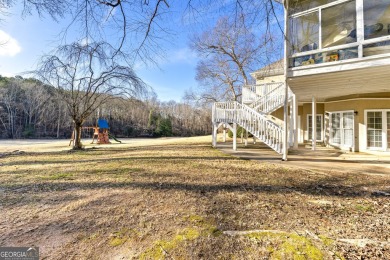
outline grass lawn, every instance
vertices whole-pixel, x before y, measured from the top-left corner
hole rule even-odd
[[[42,257],[46,259],[276,259],[358,259],[363,256],[367,259],[390,259],[390,198],[371,191],[378,190],[390,190],[390,176],[340,173],[314,172],[310,170],[288,168],[280,164],[262,163],[234,158],[210,147],[210,137],[199,137],[175,140],[143,146],[121,148],[121,146],[72,152],[68,151],[44,153],[30,152],[4,156],[0,160],[0,246],[39,246]]]

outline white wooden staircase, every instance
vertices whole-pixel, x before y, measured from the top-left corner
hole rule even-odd
[[[266,144],[278,153],[282,153],[283,145],[283,135],[284,131],[282,121],[276,121],[270,114],[284,105],[285,97],[285,83],[268,83],[270,84],[255,85],[243,87],[242,96],[242,103],[234,101],[226,102],[218,102],[213,104],[212,118],[213,124],[213,143],[216,142],[216,137],[217,129],[223,124],[231,128],[230,124],[237,124],[253,135],[255,137]],[[293,93],[289,89],[288,99],[292,99]]]

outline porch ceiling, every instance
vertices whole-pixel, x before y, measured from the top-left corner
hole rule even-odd
[[[357,94],[390,92],[390,65],[380,66],[361,69],[317,74],[288,78],[289,86],[296,95],[299,102],[310,102],[313,96],[317,98],[317,101],[324,101],[328,99],[351,95]]]

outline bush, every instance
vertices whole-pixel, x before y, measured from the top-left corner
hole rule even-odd
[[[244,138],[245,137],[246,131],[245,129],[239,126],[237,128],[237,132],[236,137],[240,138],[241,137],[241,133],[243,133]],[[233,136],[233,134],[231,130],[228,131],[228,135],[231,139]],[[252,137],[253,136],[252,134],[248,132],[248,137]]]
[[[155,136],[163,136],[167,137],[172,136],[172,124],[170,119],[168,118],[164,118],[160,117],[157,121],[157,126],[155,132]]]
[[[35,130],[33,126],[29,125],[28,126],[27,125],[22,133],[22,136],[25,138],[30,138],[34,136],[35,134]]]

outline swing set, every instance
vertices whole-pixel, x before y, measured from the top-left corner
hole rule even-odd
[[[98,121],[97,126],[91,127],[82,127],[82,131],[80,132],[83,132],[83,130],[88,130],[92,129],[93,131],[92,140],[91,144],[95,143],[95,138],[97,144],[110,144],[110,138],[111,138],[117,142],[120,143],[122,142],[119,140],[113,135],[109,133],[109,126],[107,120],[103,119],[98,119]],[[75,136],[75,132],[73,130],[69,144],[69,146],[74,143]]]

